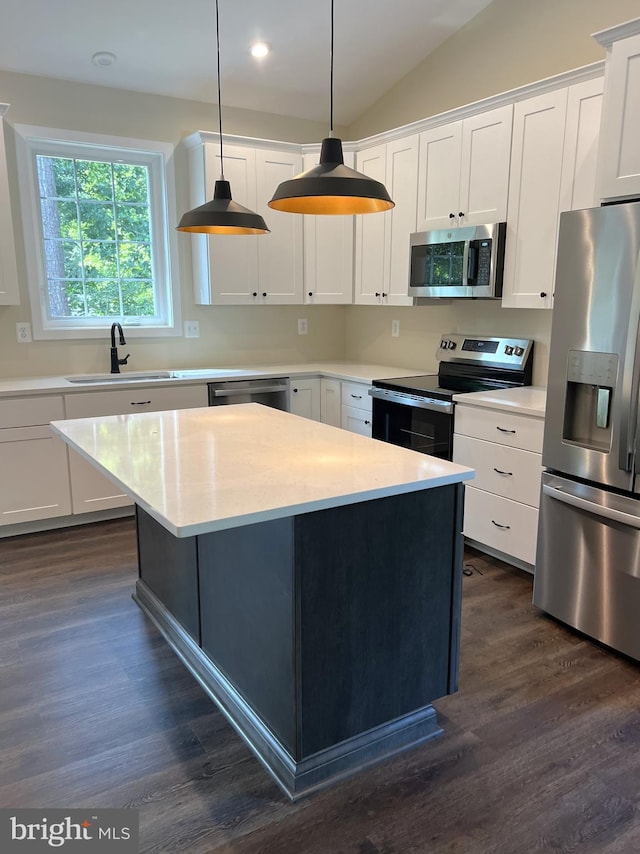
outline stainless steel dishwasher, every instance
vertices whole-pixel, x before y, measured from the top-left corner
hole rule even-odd
[[[283,376],[278,378],[243,380],[231,380],[212,382],[208,384],[208,397],[210,406],[255,402],[288,412],[289,407],[288,378]]]

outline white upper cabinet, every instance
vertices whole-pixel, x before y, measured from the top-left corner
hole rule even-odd
[[[596,185],[600,126],[602,109],[604,80],[601,77],[575,84],[568,89],[566,120],[560,194],[560,211],[573,210],[596,206],[599,204]]]
[[[601,200],[613,199],[638,198],[640,194],[640,19],[594,35],[598,42],[608,49],[606,62],[604,100],[598,168],[598,194]]]
[[[530,98],[515,104],[507,227],[504,281],[502,307],[535,308],[552,308],[552,294],[555,260],[567,101],[567,88]]]
[[[418,134],[367,149],[356,155],[357,170],[384,184],[396,206],[388,212],[356,216],[354,302],[361,304],[412,305],[412,300],[408,295],[409,263],[409,235],[416,230],[418,158]]]
[[[267,204],[278,184],[302,171],[302,158],[298,152],[283,149],[271,150],[245,145],[225,145],[223,151],[225,179],[230,182],[232,196],[235,201],[261,214],[271,232],[265,235],[191,235],[195,299],[198,304],[240,305],[301,303],[303,279],[303,217],[271,210]],[[220,177],[220,150],[214,135],[197,134],[188,140],[189,150],[191,205],[196,206],[212,198],[215,181]]]
[[[424,131],[420,134],[417,231],[423,231],[461,226],[501,222],[506,220],[513,109],[512,105],[506,105],[464,119]]]
[[[304,302],[310,304],[339,304],[352,302],[354,258],[353,254],[355,225],[353,216],[331,215],[304,215]],[[319,153],[306,153],[303,157],[303,167],[305,171],[317,165],[319,158]],[[344,152],[345,165],[353,167],[355,158],[352,152]]]
[[[8,104],[0,104],[0,305],[16,305],[20,302],[19,297],[16,258],[12,216],[10,201],[4,137],[3,118],[4,114],[8,108]]]

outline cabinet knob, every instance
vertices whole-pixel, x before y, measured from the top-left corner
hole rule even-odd
[[[541,298],[545,298],[547,297],[547,293],[543,291],[539,293]]]
[[[375,296],[378,297],[382,296],[381,295],[380,292],[375,292]]]
[[[298,391],[298,388],[294,388],[291,390],[295,393],[299,392]]]
[[[308,292],[308,296],[311,297],[313,296],[313,292]]]
[[[264,297],[268,296],[267,295],[267,292],[263,292],[262,295]]]
[[[388,295],[387,293],[383,292],[382,295],[383,298],[387,297]]]
[[[461,212],[458,213],[458,217],[460,217],[461,218],[465,216],[464,212],[459,211]]]
[[[252,294],[253,297],[257,297],[258,293],[254,291]]]
[[[369,420],[365,420],[364,423],[366,425],[370,425],[371,422]]]
[[[452,211],[449,215],[450,220],[451,219],[455,219],[455,215]]]

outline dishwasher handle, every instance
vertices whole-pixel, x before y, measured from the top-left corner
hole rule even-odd
[[[287,385],[271,385],[269,386],[260,386],[245,388],[221,389],[212,389],[212,393],[214,397],[219,398],[237,396],[244,396],[252,394],[260,394],[287,391]]]
[[[640,530],[640,517],[632,514],[596,503],[590,501],[562,488],[544,484],[542,488],[543,494],[551,498],[585,511],[590,512],[597,516],[609,519]]]

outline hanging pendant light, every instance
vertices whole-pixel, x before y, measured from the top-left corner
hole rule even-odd
[[[230,183],[224,179],[220,76],[220,45],[218,0],[215,1],[216,18],[217,70],[217,83],[220,151],[220,179],[215,182],[213,200],[191,210],[183,215],[177,227],[178,231],[212,234],[262,234],[270,232],[264,219],[258,214],[232,200]]]
[[[330,120],[330,136],[322,141],[320,159],[317,166],[281,183],[268,204],[273,209],[292,213],[324,215],[339,214],[345,215],[381,212],[395,207],[384,185],[345,165],[341,140],[333,136],[334,0],[331,0],[331,25]]]

